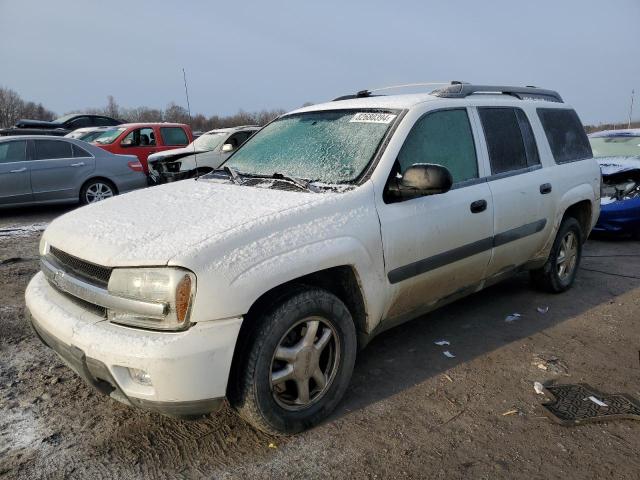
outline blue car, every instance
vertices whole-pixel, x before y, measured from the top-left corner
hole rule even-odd
[[[594,155],[600,164],[602,176],[601,213],[593,232],[621,234],[629,234],[640,240],[640,129],[630,129],[628,130],[613,130],[598,132],[590,135],[589,138]]]

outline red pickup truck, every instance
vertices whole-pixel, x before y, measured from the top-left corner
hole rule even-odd
[[[183,147],[189,144],[193,141],[192,131],[188,125],[173,123],[132,123],[119,125],[104,131],[101,135],[93,140],[93,144],[115,154],[136,155],[142,165],[144,173],[148,175],[148,168],[147,159],[150,154],[162,151]]]

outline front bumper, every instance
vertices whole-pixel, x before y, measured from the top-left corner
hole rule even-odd
[[[169,183],[190,178],[192,173],[193,172],[187,171],[173,172],[153,170],[151,168],[149,171],[149,185],[156,185]]]
[[[601,206],[600,216],[593,230],[595,232],[622,233],[633,233],[640,232],[640,198],[622,200],[607,204]]]
[[[231,361],[242,319],[238,318],[200,323],[183,332],[155,332],[115,325],[88,310],[50,285],[42,273],[38,273],[30,282],[26,292],[26,302],[32,325],[42,341],[51,348],[77,373],[88,383],[101,392],[125,404],[143,408],[171,416],[191,418],[216,411],[224,400]],[[152,381],[152,386],[137,384],[128,372],[130,367],[148,372]]]

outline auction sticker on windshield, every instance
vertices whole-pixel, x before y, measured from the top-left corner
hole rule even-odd
[[[368,112],[361,112],[354,115],[350,122],[365,123],[374,123],[389,124],[394,120],[397,115],[395,114],[384,113]]]

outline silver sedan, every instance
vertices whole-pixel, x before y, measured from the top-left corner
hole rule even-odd
[[[0,138],[0,208],[35,204],[92,203],[123,193],[147,186],[147,179],[137,158],[129,155],[116,155],[82,141],[68,138],[45,136],[11,136]]]

